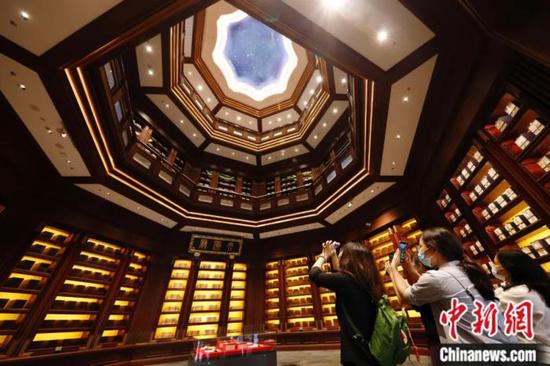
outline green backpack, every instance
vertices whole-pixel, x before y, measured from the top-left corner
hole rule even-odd
[[[396,311],[390,306],[387,296],[384,294],[377,304],[377,312],[373,332],[370,341],[367,341],[355,325],[349,316],[344,306],[343,307],[345,319],[353,332],[352,338],[365,353],[367,348],[375,359],[377,360],[380,366],[394,366],[403,363],[409,356],[412,346],[413,341],[408,327],[406,318],[402,315],[398,315]]]

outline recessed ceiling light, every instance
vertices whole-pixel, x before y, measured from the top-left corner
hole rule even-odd
[[[272,123],[271,119],[269,122],[268,120],[268,124],[271,125]]]
[[[304,106],[307,106],[308,102],[306,99],[303,103]]]
[[[309,91],[312,96],[314,93],[314,89],[310,89],[310,91]]]
[[[153,74],[154,76],[154,70],[152,69],[148,69],[148,75],[152,76]]]
[[[285,153],[283,150],[281,153],[281,156],[284,156],[285,154]]]
[[[235,152],[231,152],[231,155],[234,156],[235,154]]]
[[[182,124],[184,123],[184,120],[182,119],[181,118],[179,122],[181,123],[179,124]]]
[[[26,86],[23,84],[19,84],[19,88],[22,90],[26,90]]]
[[[110,195],[111,193],[110,192],[106,192],[106,195]]]
[[[402,102],[408,102],[409,101],[409,97],[408,96],[404,96],[402,100],[404,101]]]
[[[400,133],[399,135],[398,133],[396,136],[397,139],[400,139],[401,137]]]
[[[73,162],[70,160],[65,161],[68,163],[66,164],[70,164]]]
[[[225,116],[228,116],[229,114],[230,113],[226,111],[225,114]]]
[[[373,193],[374,193],[374,189],[371,189],[370,192]]]
[[[377,36],[376,36],[379,43],[383,43],[387,40],[388,36],[388,32],[385,30],[380,30],[377,34]]]
[[[217,146],[216,151],[220,151],[220,148],[218,147]]]
[[[151,45],[146,45],[145,47],[145,51],[148,53],[152,53],[153,51],[153,49]]]
[[[137,206],[136,209],[139,210],[141,209],[140,206]]]
[[[64,129],[61,133],[61,137],[64,138],[68,137],[67,136],[67,133]]]
[[[394,161],[392,161],[392,165],[396,165],[396,162]]]
[[[352,202],[348,202],[347,205],[349,207],[350,207],[354,204]]]
[[[344,84],[348,83],[347,82],[347,78],[345,77],[344,77],[341,79],[341,83]]]
[[[295,147],[294,152],[298,152],[299,150],[300,149],[296,148]]]
[[[323,81],[323,79],[321,75],[318,75],[316,78],[316,82],[319,83]]]
[[[326,127],[327,125],[326,121],[325,123],[324,121],[322,124],[322,127]]]
[[[334,114],[338,113],[338,108],[333,108],[332,111],[333,115]]]
[[[281,122],[282,120],[279,116],[277,119],[278,122]]]
[[[252,125],[253,121],[251,120],[248,121],[249,125]]]
[[[287,119],[290,119],[292,116],[289,112],[286,116]]]
[[[26,21],[30,19],[30,15],[27,11],[23,10],[21,10],[20,13],[21,18]]]
[[[192,74],[192,72],[190,71],[188,71],[188,75],[191,76]]]
[[[165,108],[169,108],[169,104],[167,102],[165,105]]]
[[[240,116],[238,116],[236,117],[237,121],[239,121],[243,118]]]
[[[209,97],[207,99],[206,97],[206,102],[209,103],[213,100]]]
[[[316,139],[318,138],[318,135],[315,135],[313,136],[315,140]]]
[[[268,156],[268,160],[271,160],[271,156]]]
[[[249,156],[246,156],[245,159],[248,160],[249,160]]]
[[[197,84],[197,88],[200,92],[201,91],[203,90],[203,87],[200,83],[198,86]]]
[[[48,133],[48,134],[52,134],[53,132],[53,130],[51,128],[47,127],[46,128],[46,129]]]
[[[334,10],[341,8],[345,0],[323,0],[323,5],[327,8]]]
[[[197,137],[197,134],[195,133],[192,134],[193,137]]]

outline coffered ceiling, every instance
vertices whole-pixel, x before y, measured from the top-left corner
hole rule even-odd
[[[308,0],[157,1],[153,4],[134,4],[130,1],[100,1],[77,5],[67,0],[45,6],[40,0],[2,2],[1,91],[62,177],[72,177],[74,185],[133,212],[139,204],[143,216],[161,225],[185,231],[211,228],[266,238],[293,232],[332,226],[375,198],[382,197],[400,184],[406,184],[407,165],[414,150],[416,138],[430,129],[425,104],[434,96],[429,92],[435,77],[443,78],[446,64],[440,62],[443,42],[436,43],[437,32],[418,18],[404,0],[342,1],[340,5]],[[195,205],[167,190],[166,183],[151,181],[138,169],[121,162],[123,150],[113,138],[115,122],[109,115],[98,71],[107,61],[119,58],[122,63],[127,85],[128,102],[134,116],[154,126],[165,139],[181,150],[187,161],[225,171],[248,172],[256,178],[322,163],[338,136],[350,134],[356,153],[355,162],[335,185],[316,193],[310,203],[256,215],[236,210],[217,211],[207,204]]]

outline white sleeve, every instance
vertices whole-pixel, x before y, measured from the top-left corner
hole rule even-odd
[[[430,270],[421,275],[416,283],[406,289],[404,295],[409,303],[415,305],[422,305],[432,303],[442,299],[441,283],[441,279],[436,270]]]

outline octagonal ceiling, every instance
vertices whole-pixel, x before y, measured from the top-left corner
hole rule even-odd
[[[63,177],[77,176],[73,183],[86,190],[118,205],[140,213],[159,224],[184,230],[212,225],[271,236],[285,226],[284,232],[307,230],[333,224],[393,186],[405,172],[436,63],[438,49],[428,43],[434,34],[399,1],[353,2],[358,15],[375,6],[378,19],[368,22],[339,10],[331,14],[341,27],[335,28],[328,18],[316,18],[321,2],[284,1],[274,5],[238,0],[230,4],[223,1],[176,1],[148,11],[152,21],[143,22],[143,13],[125,31],[84,48],[87,50],[57,65],[63,70],[70,95],[60,93],[52,100],[35,93],[42,81],[18,80],[30,70],[8,57],[0,59],[3,70],[17,69],[16,75],[6,77],[31,86],[25,90],[12,90],[12,82],[2,84],[2,91]],[[212,203],[194,204],[188,197],[195,187],[181,189],[179,176],[165,174],[177,170],[174,161],[160,159],[130,170],[118,155],[129,150],[122,137],[112,138],[121,123],[116,114],[124,108],[134,121],[149,123],[161,133],[140,141],[147,150],[151,141],[162,138],[183,151],[187,161],[225,171],[252,171],[255,178],[283,171],[321,166],[326,153],[334,154],[336,139],[347,135],[355,153],[351,166],[347,154],[330,161],[339,163],[343,178],[331,186],[332,172],[321,169],[322,189],[308,188],[309,202],[272,212],[264,211],[255,216],[239,210],[213,211]],[[124,106],[110,105],[104,94],[109,94],[109,78],[96,82],[97,71],[113,59],[121,59],[121,69],[112,73],[127,73],[127,79],[113,88],[118,94],[109,95]],[[60,110],[61,122],[37,124],[25,108],[30,103],[36,104],[38,110],[48,110],[61,100],[68,100],[75,105]],[[102,12],[104,8],[61,31],[57,40],[49,40],[36,53],[43,52],[80,27]],[[50,140],[51,131],[65,131],[60,135],[71,156],[70,163],[64,162]],[[1,34],[31,51],[30,35],[11,35],[12,29]],[[376,32],[381,25],[380,19],[384,19],[391,43],[376,45]],[[46,19],[47,13],[39,5],[30,5],[29,10],[34,19]],[[46,23],[18,30],[36,33],[57,25]],[[111,16],[120,15],[128,5],[124,3]],[[316,31],[311,34],[303,31],[303,23]],[[90,23],[83,32],[91,32],[98,26]],[[319,34],[324,35],[328,43],[320,42]],[[77,12],[76,8],[67,5],[67,11]],[[252,195],[251,199],[260,201],[265,198]],[[275,204],[287,205],[277,198]],[[348,57],[339,59],[335,52]]]

